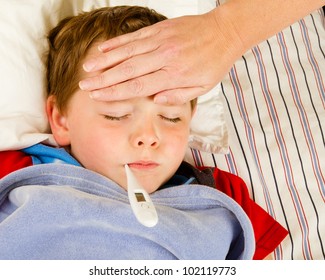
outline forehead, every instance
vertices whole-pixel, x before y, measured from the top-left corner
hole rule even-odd
[[[191,112],[191,106],[190,102],[180,105],[172,105],[158,104],[154,103],[154,96],[147,96],[143,97],[130,98],[124,100],[112,101],[95,101],[91,99],[90,100],[95,103],[95,106],[102,109],[109,108],[113,110],[119,110],[119,109],[127,111],[131,111],[139,109],[141,111],[146,110],[150,108],[155,111],[172,112],[176,113],[180,113]]]
[[[82,65],[85,61],[91,59],[96,58],[102,53],[98,48],[101,42],[97,41],[92,44],[89,48],[84,57],[80,65]],[[134,103],[140,99],[142,99],[153,102],[153,100],[154,96],[151,96],[147,97],[139,97],[130,99],[115,101],[106,102],[102,102],[96,101],[97,102],[102,103],[102,107],[104,105],[114,105],[114,106],[126,104]],[[96,76],[104,71],[104,70],[92,72],[86,72],[81,66],[81,79],[88,78]],[[187,104],[179,105],[160,105],[161,107],[172,108],[184,109],[188,106],[190,106],[190,102],[185,103]]]

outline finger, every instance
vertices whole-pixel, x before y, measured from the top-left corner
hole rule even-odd
[[[149,74],[111,87],[89,93],[91,97],[99,101],[107,101],[122,100],[137,97],[155,95],[154,102],[158,104],[170,104],[181,105],[206,93],[211,89],[207,87],[193,87],[175,88],[175,79],[171,79],[165,71],[161,70],[154,73]],[[153,80],[161,82],[156,83],[152,83]]]
[[[94,99],[100,101],[107,101],[122,100],[137,97],[153,95],[157,93],[173,87],[173,81],[165,71],[161,70],[146,75],[135,78],[122,83],[116,84],[110,87],[104,88],[90,92],[90,96]],[[154,83],[151,81],[160,81]]]
[[[158,56],[157,60],[154,50],[153,52],[138,55],[133,57],[128,60],[121,63],[117,65],[113,68],[108,69],[105,71],[93,77],[87,78],[79,82],[79,86],[82,90],[89,91],[97,90],[103,88],[112,86],[143,75],[147,73],[155,72],[162,68],[163,64],[162,56]]]
[[[129,58],[138,54],[144,53],[157,48],[156,44],[153,44],[155,40],[151,37],[160,32],[153,25],[141,29],[134,32],[118,36],[99,44],[98,48],[101,53],[98,57],[87,61],[83,65],[83,69],[87,72],[100,70],[111,67]],[[143,41],[147,38],[151,38],[152,39]],[[139,40],[142,40],[140,43]]]
[[[122,46],[131,42],[142,39],[150,37],[157,33],[156,26],[155,24],[150,26],[145,27],[133,32],[121,35],[117,37],[115,37],[104,42],[99,45],[99,49],[103,52],[106,52]]]
[[[132,42],[128,44],[122,46],[105,53],[99,52],[97,57],[87,60],[83,65],[83,69],[87,72],[97,71],[112,67],[134,56],[150,52],[156,49],[157,45],[151,40],[145,40],[140,43],[136,42]]]

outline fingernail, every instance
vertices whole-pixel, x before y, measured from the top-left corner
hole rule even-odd
[[[105,42],[101,44],[98,46],[99,51],[104,52],[109,48],[109,44],[108,44]]]
[[[82,90],[87,90],[90,85],[87,81],[83,80],[79,82],[79,88]]]
[[[91,91],[89,95],[91,99],[97,99],[101,98],[102,94],[101,93],[97,91],[93,91],[92,93]]]
[[[167,97],[166,96],[162,96],[158,95],[154,97],[154,103],[159,104],[164,104],[168,103]]]
[[[83,64],[83,68],[86,72],[90,72],[91,71],[95,68],[96,64],[96,61],[94,60],[90,60],[88,61]]]
[[[104,47],[101,45],[99,45],[98,48],[99,51],[102,52],[104,51]]]

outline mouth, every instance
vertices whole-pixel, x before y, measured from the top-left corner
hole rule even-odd
[[[138,161],[134,162],[128,163],[128,165],[131,169],[144,170],[150,170],[155,168],[159,166],[159,164],[155,162],[151,161]]]

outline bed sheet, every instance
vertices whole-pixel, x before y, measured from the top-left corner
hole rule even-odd
[[[250,192],[255,201],[265,209],[291,233],[275,251],[274,259],[325,259],[325,183],[324,179],[325,161],[324,135],[325,117],[325,91],[324,87],[325,69],[325,32],[323,22],[324,18],[323,10],[315,12],[250,50],[242,58],[238,60],[222,82],[223,101],[228,110],[226,114],[229,133],[229,153],[224,155],[206,153],[191,149],[187,155],[187,160],[198,166],[216,166],[242,177],[250,188]]]

